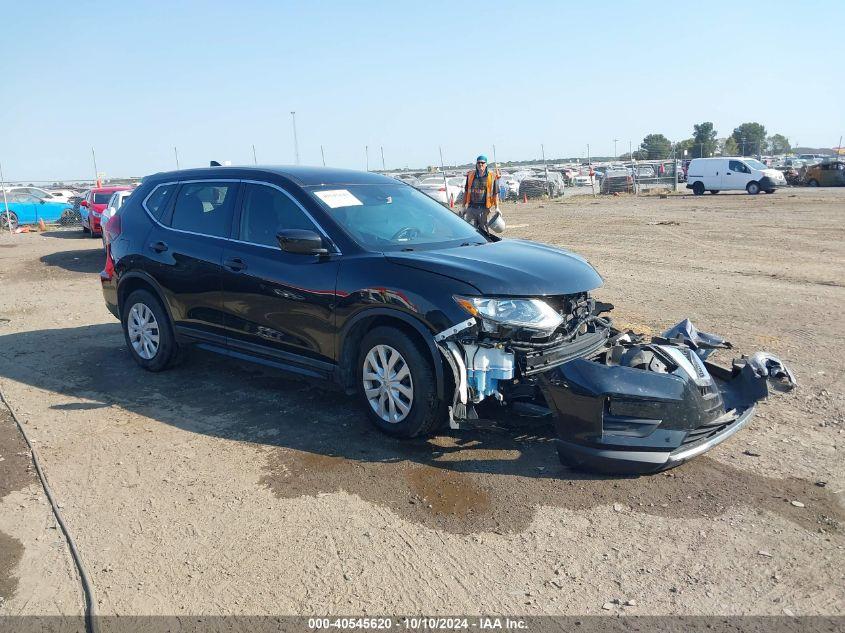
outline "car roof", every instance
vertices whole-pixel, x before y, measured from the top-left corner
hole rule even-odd
[[[220,166],[157,173],[144,180],[174,180],[217,178],[247,179],[271,175],[281,176],[302,187],[326,185],[351,184],[397,184],[397,180],[377,173],[328,167],[298,166]]]
[[[116,191],[128,190],[132,188],[128,186],[111,186],[107,187],[101,187],[89,189],[95,193],[112,193]]]

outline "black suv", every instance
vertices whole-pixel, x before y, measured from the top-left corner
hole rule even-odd
[[[614,329],[605,314],[612,306],[596,302],[588,293],[602,284],[601,277],[584,259],[567,251],[528,241],[502,239],[477,229],[411,186],[377,174],[321,168],[216,167],[157,174],[146,178],[106,227],[108,247],[101,283],[108,308],[121,321],[130,354],[145,370],[160,371],[174,363],[188,344],[310,377],[334,381],[350,394],[357,392],[370,418],[383,432],[410,438],[447,425],[457,429],[477,418],[476,405],[485,399],[504,406],[521,404],[554,418],[560,435],[559,453],[567,463],[616,470],[655,470],[681,463],[735,432],[750,416],[754,400],[731,397],[731,410],[725,406],[739,372],[709,373],[688,342],[645,344]]]

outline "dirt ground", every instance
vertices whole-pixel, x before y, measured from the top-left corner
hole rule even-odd
[[[767,349],[792,365],[801,386],[793,392],[773,395],[746,429],[703,457],[662,475],[636,478],[598,478],[572,472],[559,465],[547,425],[513,419],[511,429],[467,432],[412,442],[393,441],[372,429],[354,401],[337,393],[198,351],[170,372],[153,375],[140,370],[128,356],[120,328],[103,304],[97,275],[103,259],[100,243],[72,230],[0,237],[0,385],[32,437],[90,574],[101,614],[599,614],[845,614],[845,402],[842,361],[845,266],[845,190],[783,190],[773,195],[580,198],[506,206],[507,236],[541,240],[573,250],[589,258],[606,280],[596,297],[615,304],[615,322],[652,334],[688,316],[701,329],[727,337],[741,354]],[[0,414],[0,614],[81,613],[83,599],[74,567],[7,410]]]

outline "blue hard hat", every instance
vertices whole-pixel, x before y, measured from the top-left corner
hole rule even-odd
[[[487,156],[485,155],[479,155],[476,160],[476,162],[482,161],[486,163],[488,162]]]

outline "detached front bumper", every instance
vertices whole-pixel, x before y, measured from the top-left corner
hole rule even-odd
[[[758,377],[748,364],[730,370],[708,363],[704,364],[710,380],[686,375],[682,372],[658,373],[622,366],[610,366],[583,359],[578,359],[539,375],[538,384],[553,415],[558,437],[557,446],[561,461],[570,466],[598,472],[617,474],[643,474],[656,472],[679,465],[709,450],[729,438],[745,426],[753,415],[756,402],[769,394],[766,379]]]

